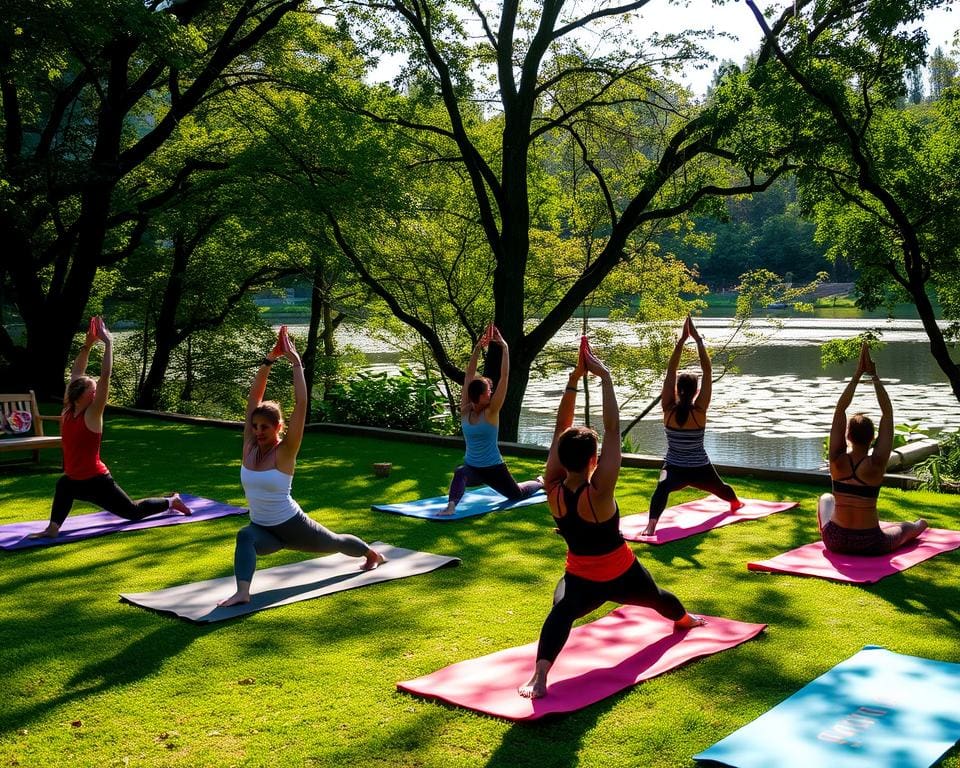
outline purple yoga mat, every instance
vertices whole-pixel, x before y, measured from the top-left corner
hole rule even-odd
[[[182,499],[192,511],[192,515],[186,516],[170,511],[138,521],[129,521],[105,511],[81,515],[72,515],[68,517],[56,538],[27,539],[28,534],[43,530],[48,521],[35,521],[0,525],[0,549],[13,550],[58,545],[119,532],[183,524],[213,519],[231,515],[242,515],[247,513],[247,509],[229,505],[210,499],[181,494]]]

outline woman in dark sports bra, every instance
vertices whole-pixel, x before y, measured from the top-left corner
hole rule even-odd
[[[609,370],[595,357],[584,337],[577,366],[572,373],[560,404],[554,436],[545,471],[545,482],[551,514],[568,547],[565,573],[554,594],[554,605],[541,630],[534,673],[529,681],[519,689],[520,695],[531,699],[546,695],[548,673],[569,635],[573,622],[598,608],[607,601],[651,607],[674,622],[677,629],[687,629],[704,624],[704,619],[688,613],[676,596],[658,587],[649,573],[638,561],[619,532],[619,511],[614,494],[620,468],[619,412]],[[578,382],[588,371],[601,379],[605,441],[602,454],[597,453],[598,435],[589,428],[572,426]]]
[[[665,509],[670,492],[689,486],[707,491],[728,502],[732,513],[743,506],[733,488],[721,479],[704,450],[704,436],[708,408],[712,394],[712,365],[702,338],[688,315],[669,362],[661,396],[664,424],[668,447],[658,484],[651,499],[648,523],[641,535],[653,536],[659,519]],[[688,337],[696,342],[702,375],[699,391],[697,377],[690,373],[677,374],[683,349]]]
[[[920,535],[929,525],[922,518],[913,523],[906,522],[880,528],[877,508],[877,500],[893,443],[893,415],[891,401],[876,373],[875,363],[871,360],[868,346],[864,342],[856,371],[837,403],[831,430],[829,446],[830,470],[834,493],[821,495],[818,506],[818,519],[822,539],[827,549],[838,554],[880,555],[893,551]],[[865,375],[873,379],[875,393],[880,406],[882,415],[872,453],[868,450],[874,437],[874,424],[864,413],[856,413],[847,421],[846,414],[860,379]]]

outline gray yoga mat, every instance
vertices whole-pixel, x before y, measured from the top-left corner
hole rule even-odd
[[[371,584],[423,574],[445,567],[460,565],[461,559],[395,547],[375,541],[371,546],[386,557],[387,561],[372,571],[358,570],[362,559],[336,554],[257,571],[254,577],[252,598],[249,604],[221,607],[215,604],[235,591],[234,576],[224,577],[176,586],[152,592],[120,594],[121,600],[140,607],[171,614],[195,623],[210,623]]]

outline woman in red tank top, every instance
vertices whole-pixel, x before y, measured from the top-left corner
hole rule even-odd
[[[84,344],[72,367],[70,381],[65,392],[61,426],[61,440],[65,473],[57,482],[49,524],[43,531],[31,534],[29,538],[52,538],[57,536],[76,499],[87,501],[128,520],[137,520],[172,509],[188,516],[190,511],[177,494],[134,501],[116,484],[99,455],[103,426],[103,415],[109,392],[109,381],[112,368],[112,337],[101,317],[91,317]],[[86,374],[90,350],[99,341],[105,345],[99,382]]]

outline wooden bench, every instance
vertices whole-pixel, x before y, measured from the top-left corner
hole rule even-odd
[[[0,410],[6,418],[16,411],[25,411],[31,413],[32,419],[30,431],[21,435],[4,432],[4,436],[0,438],[0,451],[29,451],[33,453],[33,461],[39,462],[41,449],[51,448],[60,449],[61,439],[59,435],[45,435],[43,431],[43,421],[61,421],[61,416],[45,416],[40,413],[34,391],[31,390],[24,394],[0,394]]]

